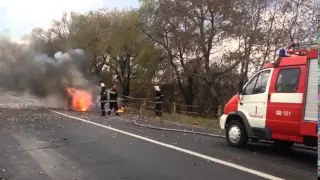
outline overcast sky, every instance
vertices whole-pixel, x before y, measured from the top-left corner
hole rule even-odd
[[[50,26],[52,19],[59,19],[62,15],[63,11],[70,11],[81,12],[83,13],[91,10],[95,10],[104,7],[113,8],[136,7],[140,6],[138,0],[50,0],[0,0],[0,34],[10,36],[15,39],[19,38],[25,34],[30,32],[33,28],[37,27],[41,27],[46,28]]]

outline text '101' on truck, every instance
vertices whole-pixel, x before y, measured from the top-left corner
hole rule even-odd
[[[220,127],[226,130],[226,138],[228,143],[233,146],[239,147],[247,143],[249,138],[254,141],[259,140],[273,140],[278,147],[290,147],[295,143],[302,144],[313,147],[317,147],[318,104],[318,45],[310,43],[293,43],[286,49],[280,50],[279,58],[265,65],[264,68],[254,75],[244,86],[239,88],[239,93],[229,100],[224,109],[224,113],[220,118]]]

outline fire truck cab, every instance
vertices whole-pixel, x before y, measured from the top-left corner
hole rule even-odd
[[[239,88],[239,93],[229,100],[224,109],[224,113],[220,118],[220,128],[226,130],[226,138],[228,143],[233,146],[239,147],[247,143],[249,139],[254,141],[259,140],[272,140],[278,145],[289,147],[296,143],[302,144],[313,147],[317,147],[318,103],[318,46],[315,44],[303,43],[293,43],[285,50],[285,54],[279,55],[278,59],[265,65],[263,69],[256,73],[243,87]]]

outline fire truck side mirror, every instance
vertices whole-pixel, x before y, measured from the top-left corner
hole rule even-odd
[[[239,95],[242,94],[243,94],[243,87],[242,82],[240,82],[238,87],[238,91]]]
[[[238,86],[238,92],[239,96],[238,94],[238,100],[240,105],[244,105],[243,104],[241,101],[240,95],[243,95],[243,85],[242,81],[241,81]]]

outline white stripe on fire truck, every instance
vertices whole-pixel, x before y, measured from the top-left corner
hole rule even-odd
[[[270,102],[277,103],[302,103],[303,101],[303,93],[271,93],[271,95]]]

